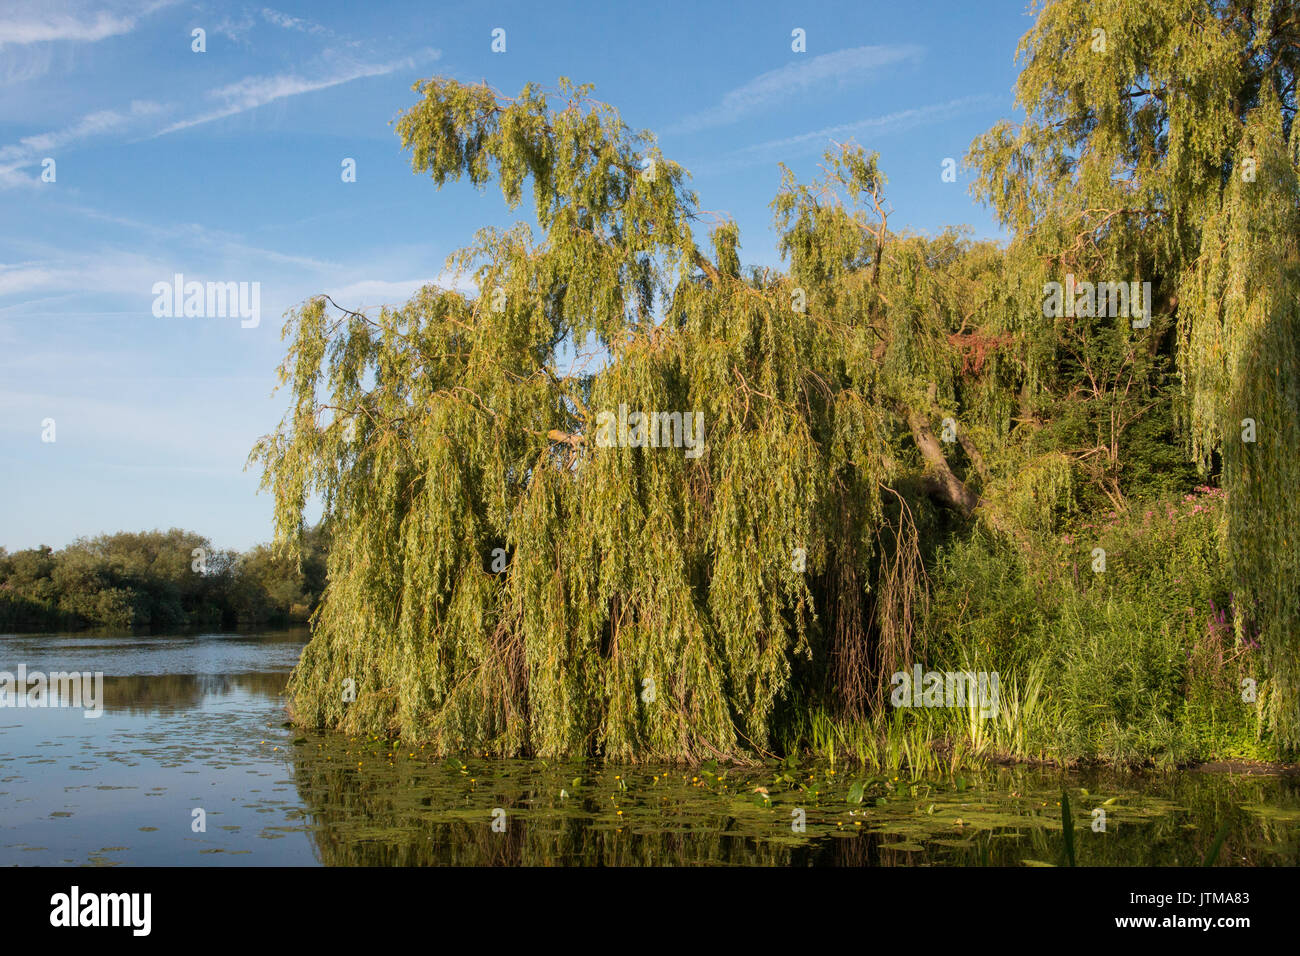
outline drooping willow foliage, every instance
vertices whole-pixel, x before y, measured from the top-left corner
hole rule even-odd
[[[1147,280],[1156,290],[1151,326],[1128,364],[1136,370],[1163,352],[1174,355],[1184,388],[1178,410],[1187,449],[1206,474],[1219,473],[1230,498],[1226,546],[1235,582],[1238,638],[1260,641],[1274,679],[1280,740],[1300,746],[1300,516],[1294,490],[1300,477],[1300,346],[1296,337],[1300,302],[1300,145],[1295,122],[1300,61],[1300,12],[1294,3],[1275,0],[1174,0],[1153,4],[1127,0],[1057,0],[1040,4],[1035,25],[1022,41],[1018,97],[1029,118],[1018,127],[1001,122],[976,142],[970,155],[980,172],[978,191],[1017,234],[1009,254],[1020,270],[1058,279],[1069,270],[1089,278]],[[1075,323],[1089,335],[1122,333],[1094,322]]]
[[[937,410],[952,398],[961,358],[941,332],[953,312],[970,304],[934,267],[936,257],[957,257],[958,241],[888,236],[879,206],[884,182],[873,157],[855,149],[833,158],[827,180],[809,189],[789,179],[774,205],[792,263],[790,275],[740,274],[735,225],[716,224],[707,257],[696,245],[697,210],[680,169],[579,88],[561,87],[568,100],[555,110],[535,87],[508,101],[481,87],[435,79],[398,125],[416,170],[436,180],[496,181],[512,205],[531,180],[538,228],[484,233],[455,262],[474,271],[477,297],[427,287],[402,308],[367,317],[315,298],[290,317],[283,380],[293,386],[296,406],[279,431],[258,446],[275,490],[278,529],[292,538],[310,494],[322,495],[332,535],[329,590],[293,682],[294,713],[305,722],[406,734],[447,750],[698,757],[769,747],[774,713],[797,679],[860,711],[904,662],[922,595],[913,506],[891,483],[903,469],[896,447],[910,417],[936,448]],[[651,447],[596,442],[598,417],[619,410],[687,417],[702,429],[703,446]]]
[[[1280,725],[1292,743],[1300,739],[1300,498],[1300,311],[1300,128],[1292,122],[1288,149],[1277,101],[1264,101],[1250,116],[1233,166],[1239,171],[1250,169],[1249,179],[1234,174],[1218,211],[1207,221],[1202,254],[1187,271],[1188,309],[1181,327],[1181,351],[1190,394],[1191,437],[1195,456],[1208,465],[1216,451],[1221,457],[1225,483],[1231,490],[1227,540],[1244,613],[1237,621],[1239,637],[1260,642],[1279,690]]]
[[[417,174],[498,186],[512,208],[531,190],[535,225],[483,231],[448,263],[474,280],[475,295],[427,286],[402,307],[365,315],[319,297],[290,314],[281,380],[294,392],[290,414],[254,451],[274,492],[277,535],[292,545],[310,497],[321,496],[331,537],[328,588],[291,687],[293,715],[304,723],[420,739],[440,751],[697,759],[769,750],[789,707],[817,704],[855,718],[882,706],[891,674],[920,659],[927,591],[922,537],[979,525],[1013,542],[1049,528],[1089,493],[1124,508],[1130,436],[1169,444],[1148,422],[1171,409],[1176,358],[1185,376],[1196,453],[1207,461],[1221,448],[1232,497],[1237,575],[1267,618],[1276,678],[1295,700],[1295,526],[1284,490],[1295,466],[1296,195],[1292,89],[1238,104],[1256,118],[1248,136],[1217,105],[1229,54],[1252,39],[1207,42],[1207,79],[1184,89],[1166,42],[1197,43],[1196,30],[1132,4],[1061,0],[1046,7],[1022,49],[1029,57],[1019,93],[1031,119],[1019,130],[999,125],[972,148],[981,193],[1016,234],[1009,248],[967,241],[957,230],[929,238],[892,230],[877,156],[853,146],[828,153],[822,179],[802,184],[788,171],[771,207],[788,271],[742,269],[735,223],[705,220],[681,168],[582,88],[561,81],[556,104],[531,84],[515,99],[445,78],[424,82],[397,128]],[[1135,330],[1126,316],[1043,317],[1042,287],[1068,270],[1105,279],[1150,279],[1157,290],[1150,327]],[[1096,11],[1115,17],[1108,73],[1083,57]],[[1254,446],[1233,446],[1227,425],[1250,412],[1274,430]],[[1231,167],[1242,149],[1260,154],[1256,192],[1233,185]],[[1224,5],[1186,2],[1207,15]]]

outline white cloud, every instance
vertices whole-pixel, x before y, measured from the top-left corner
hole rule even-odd
[[[0,48],[9,45],[22,45],[55,41],[95,42],[129,32],[134,28],[135,21],[133,17],[99,13],[92,18],[73,15],[34,11],[27,15],[11,13],[0,18]]]
[[[225,37],[233,43],[247,44],[246,35],[256,26],[257,20],[245,11],[237,15],[227,15],[212,25],[211,31]]]
[[[24,84],[47,74],[56,62],[69,62],[74,55],[68,45],[94,43],[133,32],[142,19],[159,10],[177,4],[177,0],[35,0],[1,0],[0,10],[0,85]]]
[[[88,114],[69,126],[56,130],[25,137],[14,144],[0,147],[0,188],[29,184],[37,181],[17,173],[22,168],[36,163],[51,153],[82,141],[124,129],[163,110],[161,104],[139,100],[131,102],[128,111],[104,110]]]
[[[356,64],[334,74],[310,79],[291,74],[285,74],[262,77],[250,77],[209,92],[210,97],[224,102],[216,109],[170,125],[155,134],[156,137],[254,109],[280,99],[328,88],[368,77],[386,75],[415,65],[418,57],[408,57],[400,60],[378,64]],[[431,50],[425,53],[436,59],[440,52]]]
[[[874,45],[846,49],[820,55],[805,61],[798,61],[762,74],[725,94],[719,105],[691,116],[669,128],[669,132],[678,133],[690,132],[735,122],[749,115],[778,105],[812,89],[829,85],[845,86],[864,80],[867,76],[881,68],[919,57],[922,48],[912,45],[894,46]]]
[[[132,101],[127,112],[123,113],[115,110],[105,110],[87,114],[73,124],[60,130],[43,133],[23,138],[16,144],[0,148],[0,162],[11,162],[64,147],[82,140],[118,130],[141,118],[153,115],[163,109],[162,105],[149,101]]]
[[[146,255],[106,250],[65,256],[58,260],[0,264],[0,299],[22,294],[47,293],[63,296],[82,294],[117,294],[138,295],[143,299],[154,281],[169,275],[169,265]]]
[[[333,35],[331,31],[320,25],[308,20],[291,16],[270,8],[263,8],[260,13],[266,21],[282,28],[313,34]]]
[[[356,310],[381,306],[403,306],[420,288],[431,284],[443,289],[452,288],[466,295],[475,295],[478,289],[473,282],[463,277],[458,278],[450,272],[444,272],[435,277],[401,280],[366,279],[352,282],[342,286],[326,289],[324,293],[341,306]]]
[[[892,132],[924,123],[938,121],[956,116],[970,107],[992,102],[994,98],[986,94],[955,99],[942,103],[898,111],[884,115],[827,127],[786,138],[771,140],[740,149],[737,153],[750,153],[777,150],[787,150],[813,146],[819,148],[838,138],[842,138],[864,132]]]
[[[887,135],[906,129],[954,118],[975,108],[999,103],[998,98],[988,94],[980,94],[835,125],[783,138],[765,141],[738,149],[721,157],[718,162],[705,162],[697,167],[696,172],[711,172],[763,163],[774,163],[796,156],[821,151],[835,142],[847,140],[860,134]]]
[[[10,265],[0,264],[0,297],[51,287],[66,274],[48,267],[29,264],[18,264]]]
[[[25,175],[18,171],[19,167],[12,166],[10,167],[0,167],[0,190],[25,187],[30,188],[39,187],[41,183],[38,177]]]
[[[397,264],[429,259],[424,247],[388,249],[375,261],[349,265],[277,252],[243,242],[239,237],[193,224],[156,227],[82,210],[98,218],[149,232],[149,246],[126,251],[119,244],[95,246],[73,252],[38,246],[29,247],[21,261],[0,262],[0,337],[10,323],[25,324],[33,314],[50,315],[55,308],[111,310],[147,316],[154,298],[151,290],[155,281],[171,282],[175,272],[183,273],[187,280],[260,281],[263,320],[323,292],[348,309],[362,309],[403,305],[423,286],[431,284],[474,296],[477,288],[469,278],[447,270],[425,278],[417,265]],[[405,274],[414,278],[376,278],[385,274]]]
[[[0,84],[13,85],[25,83],[45,75],[54,63],[53,47],[46,45],[30,45],[22,47],[10,47],[0,59]]]

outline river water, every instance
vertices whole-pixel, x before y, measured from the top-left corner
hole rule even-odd
[[[0,635],[0,671],[103,673],[103,710],[98,718],[72,707],[0,707],[0,864],[7,865],[830,865],[1068,865],[1061,791],[1072,809],[1074,858],[1078,865],[1200,865],[1223,831],[1217,865],[1295,865],[1300,859],[1300,782],[1292,778],[1188,771],[1162,774],[1075,773],[1011,768],[916,780],[830,763],[690,768],[429,757],[418,747],[297,730],[287,725],[282,691],[307,635],[304,631],[148,636],[88,634]]]

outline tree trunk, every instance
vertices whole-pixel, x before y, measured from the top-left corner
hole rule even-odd
[[[928,493],[969,518],[983,501],[955,475],[948,463],[938,440],[930,429],[923,416],[912,409],[906,407],[904,414],[918,448],[927,466],[925,486]]]

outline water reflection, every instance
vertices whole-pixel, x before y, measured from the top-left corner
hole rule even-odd
[[[841,866],[996,865],[1063,862],[1059,796],[1063,784],[1075,794],[1075,839],[1078,865],[1200,865],[1224,820],[1231,830],[1217,861],[1224,865],[1294,865],[1299,858],[1300,788],[1293,779],[1232,777],[1194,773],[1133,778],[1002,770],[956,780],[888,782],[872,806],[845,802],[851,778],[813,797],[801,790],[756,795],[753,788],[772,783],[772,768],[732,771],[702,787],[697,774],[661,769],[469,761],[462,770],[403,754],[390,760],[381,744],[343,746],[332,737],[311,738],[294,751],[295,781],[306,807],[321,861],[333,865],[820,865]],[[1092,830],[1092,809],[1109,800],[1105,832]],[[494,807],[507,813],[504,833],[491,828]],[[794,833],[792,812],[804,811],[805,832]]]
[[[271,699],[279,698],[284,691],[287,675],[282,672],[250,672],[230,674],[189,674],[141,675],[104,678],[104,707],[108,712],[123,711],[133,714],[145,714],[162,709],[197,709],[206,698],[221,697],[239,694]]]
[[[196,634],[141,637],[97,634],[0,636],[0,669],[104,672],[104,714],[88,720],[80,709],[0,709],[0,864],[157,865],[312,864],[316,858],[289,775],[290,732],[284,725],[282,691],[307,635],[303,631],[248,634]],[[206,828],[194,830],[194,809],[204,810]]]
[[[1167,775],[1062,774],[1040,770],[1000,769],[946,779],[902,780],[832,766],[721,768],[628,767],[536,761],[438,760],[384,741],[300,732],[286,725],[281,693],[307,635],[303,631],[226,635],[0,635],[0,669],[103,671],[105,714],[94,721],[71,709],[23,710],[0,708],[0,864],[327,865],[712,865],[813,866],[1017,865],[1064,862],[1060,791],[1070,791],[1079,865],[1198,865],[1225,821],[1230,828],[1218,860],[1221,865],[1292,865],[1300,861],[1300,784],[1295,779],[1187,772]],[[193,829],[194,809],[204,810],[205,830]]]

